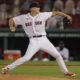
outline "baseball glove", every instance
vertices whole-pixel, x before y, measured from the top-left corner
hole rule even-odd
[[[69,20],[65,17],[64,16],[63,21],[64,28],[71,28],[72,24],[70,21],[71,20]]]
[[[71,24],[70,20],[68,20],[65,16],[63,20],[64,24]]]

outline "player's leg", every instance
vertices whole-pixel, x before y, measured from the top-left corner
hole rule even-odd
[[[34,54],[39,50],[39,47],[35,41],[31,40],[31,41],[26,52],[24,56],[18,59],[11,64],[6,66],[2,69],[3,74],[4,73],[4,69],[6,74],[6,69],[7,69],[11,70],[19,65],[20,65],[27,61],[31,59]]]
[[[56,58],[57,61],[61,69],[61,71],[65,73],[68,72],[68,69],[67,69],[65,64],[60,54],[52,44],[46,37],[45,40],[43,42],[41,47],[43,48],[41,49],[48,53],[55,58]],[[44,43],[44,44],[43,45],[43,43]]]
[[[75,76],[76,74],[72,72],[69,72],[60,54],[57,50],[47,38],[44,40],[43,40],[42,44],[41,49],[48,53],[52,56],[55,57],[60,68],[63,73],[68,76]],[[43,43],[44,43],[44,44],[43,45]]]

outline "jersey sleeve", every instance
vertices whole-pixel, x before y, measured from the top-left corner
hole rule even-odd
[[[44,15],[43,15],[45,19],[46,20],[52,16],[52,12],[44,12]]]
[[[21,24],[21,16],[15,16],[17,17],[13,17],[14,22],[16,26]]]

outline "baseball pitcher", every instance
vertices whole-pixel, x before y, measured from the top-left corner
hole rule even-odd
[[[55,12],[40,12],[40,4],[36,2],[32,2],[34,3],[31,3],[30,8],[30,12],[24,15],[17,16],[10,19],[9,22],[10,30],[13,32],[15,32],[17,25],[22,25],[22,27],[24,30],[26,34],[29,38],[29,42],[30,40],[28,47],[24,56],[18,59],[11,64],[8,65],[3,68],[2,69],[2,74],[6,74],[11,70],[27,61],[29,61],[36,52],[38,52],[38,50],[42,50],[48,53],[53,57],[57,59],[56,60],[62,72],[67,76],[75,76],[76,74],[72,72],[69,72],[61,56],[54,46],[48,39],[46,36],[45,27],[46,20],[52,16],[63,16],[70,20],[71,22],[72,20],[72,18],[68,15],[62,12],[57,12],[59,11]]]

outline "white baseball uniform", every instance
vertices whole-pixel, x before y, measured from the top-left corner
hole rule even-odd
[[[48,53],[52,56],[55,57],[63,73],[67,73],[68,71],[63,60],[61,56],[56,49],[48,39],[46,36],[45,27],[45,23],[48,18],[51,17],[52,13],[53,12],[44,12],[40,13],[35,16],[34,17],[29,14],[31,13],[29,13],[25,15],[21,15],[13,18],[14,22],[16,26],[18,25],[22,25],[22,27],[29,38],[30,42],[29,43],[28,48],[24,56],[20,58],[11,64],[5,67],[11,68],[10,69],[10,70],[21,64],[22,64],[27,61],[31,59],[34,54],[39,50],[42,50]]]

